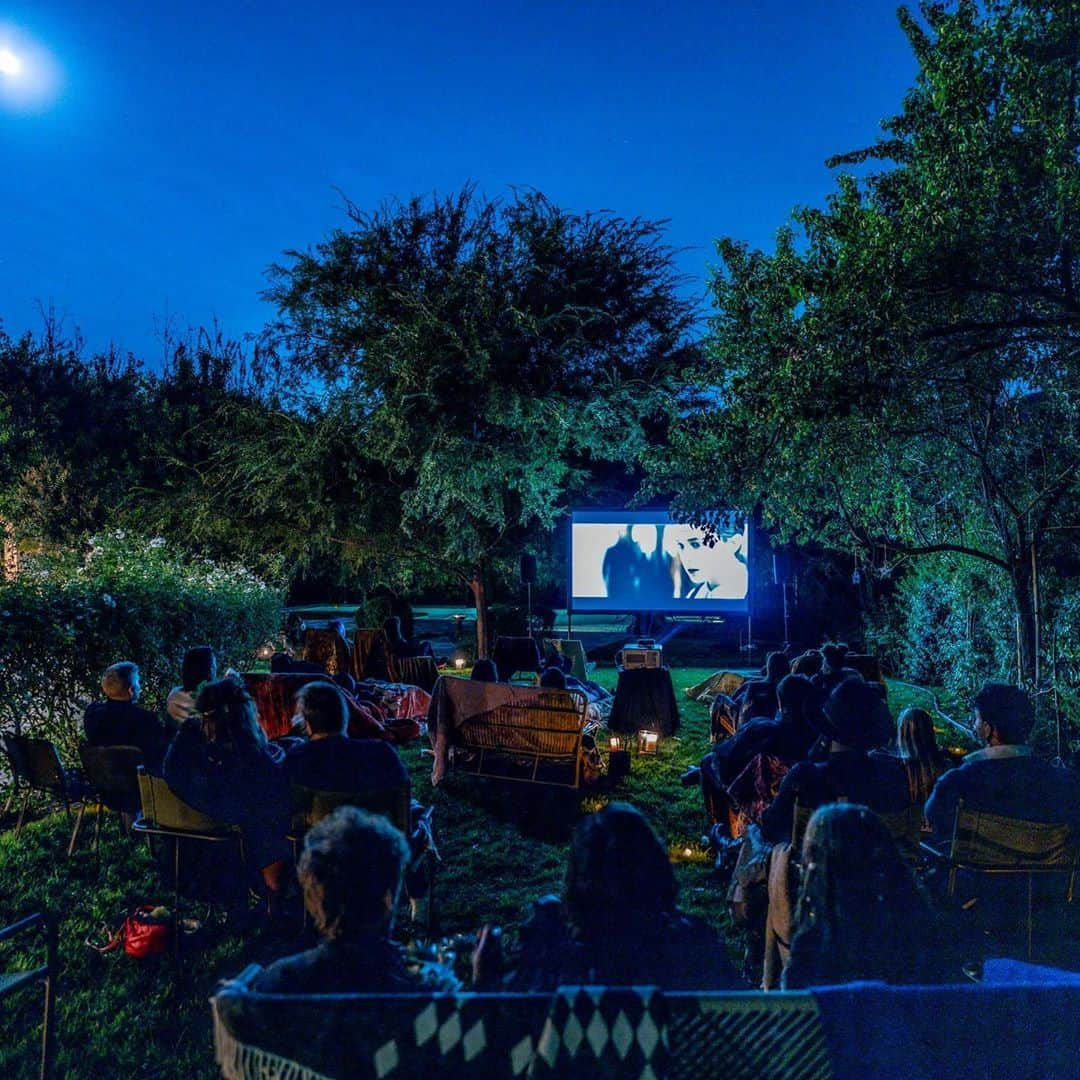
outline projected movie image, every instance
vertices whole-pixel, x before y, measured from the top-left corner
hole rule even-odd
[[[749,586],[748,529],[737,522],[734,514],[718,515],[715,536],[710,539],[702,528],[672,520],[665,512],[618,512],[574,511],[571,520],[571,602],[575,611],[656,611],[704,614],[747,611]]]

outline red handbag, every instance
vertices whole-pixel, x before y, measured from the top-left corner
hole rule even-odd
[[[124,950],[126,954],[135,958],[141,958],[163,954],[168,947],[171,916],[163,918],[151,915],[154,909],[151,905],[141,905],[133,910],[131,914],[125,918],[120,930]]]
[[[101,954],[112,952],[122,946],[125,953],[137,959],[163,954],[168,948],[170,931],[171,915],[157,916],[152,913],[156,910],[163,910],[150,905],[139,905],[131,910],[116,930],[111,935],[106,928],[104,940],[100,943],[87,939],[86,944]]]

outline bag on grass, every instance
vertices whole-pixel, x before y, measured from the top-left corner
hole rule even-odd
[[[89,947],[102,954],[110,953],[121,947],[126,954],[137,959],[163,954],[168,948],[172,917],[168,909],[147,904],[134,907],[110,936],[107,930],[105,943],[96,943],[88,938],[86,943]]]

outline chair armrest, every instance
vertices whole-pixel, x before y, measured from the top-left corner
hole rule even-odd
[[[42,911],[30,915],[0,930],[0,943],[18,934],[32,929],[40,925],[47,929],[49,922],[48,913]]]
[[[251,984],[260,973],[264,970],[262,966],[256,963],[251,963],[237,975],[229,979],[222,980],[219,984],[215,993],[228,992],[249,992]]]
[[[944,851],[930,842],[925,840],[919,842],[919,849],[921,853],[936,861],[947,863],[951,861],[950,852]]]

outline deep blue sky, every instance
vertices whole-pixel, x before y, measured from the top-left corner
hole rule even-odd
[[[51,99],[27,107],[0,96],[0,318],[10,334],[41,327],[38,306],[51,304],[97,348],[113,341],[157,363],[162,352],[158,328],[166,318],[179,330],[217,318],[232,336],[259,329],[271,312],[258,298],[265,268],[286,248],[308,246],[344,220],[336,187],[367,209],[394,195],[456,190],[471,179],[492,196],[512,185],[531,185],[572,210],[609,209],[623,215],[670,219],[669,240],[682,249],[681,266],[703,289],[715,237],[728,234],[765,247],[796,204],[819,204],[833,185],[824,158],[872,142],[882,118],[896,111],[916,69],[890,0],[713,0],[706,2],[365,3],[361,0],[20,0],[0,7],[0,46],[44,48],[62,73]]]

